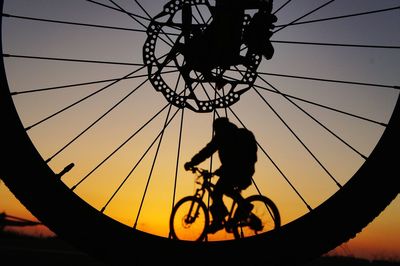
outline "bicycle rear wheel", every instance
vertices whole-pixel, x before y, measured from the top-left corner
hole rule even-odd
[[[233,233],[236,239],[248,237],[280,228],[281,222],[279,211],[277,207],[273,201],[267,197],[262,195],[254,195],[248,197],[247,200],[248,201],[255,206],[254,207],[251,213],[261,220],[262,228],[261,230],[256,230],[250,227],[251,223],[246,221],[237,223],[233,228]]]
[[[178,201],[174,207],[171,213],[170,220],[170,233],[172,238],[180,240],[201,241],[205,238],[206,234],[206,228],[209,223],[209,217],[208,210],[204,202],[200,199],[193,196],[187,196]]]

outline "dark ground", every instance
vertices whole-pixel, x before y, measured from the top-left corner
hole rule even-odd
[[[56,237],[37,237],[15,234],[17,233],[0,232],[0,265],[3,266],[79,266],[107,266],[84,253],[77,250],[68,244]]]
[[[98,261],[84,253],[77,250],[68,244],[56,237],[50,237],[44,238],[21,235],[15,233],[5,232],[0,232],[0,266],[26,266],[24,265],[34,266],[110,266]],[[303,266],[400,266],[400,262],[378,260],[374,261],[350,257],[342,257],[324,256],[311,261]],[[128,261],[126,265],[131,265]]]

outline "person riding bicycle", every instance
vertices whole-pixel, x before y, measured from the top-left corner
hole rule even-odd
[[[210,210],[213,220],[208,228],[208,233],[215,233],[224,227],[223,222],[225,216],[229,213],[223,201],[223,195],[226,195],[237,200],[240,215],[239,219],[247,217],[249,213],[252,209],[253,205],[244,200],[240,193],[251,185],[257,159],[257,144],[253,133],[245,128],[239,128],[225,117],[221,117],[216,119],[213,124],[214,135],[210,142],[187,162],[184,164],[184,168],[188,170],[204,161],[218,151],[221,166],[213,173],[219,177],[211,196],[212,200],[212,204]]]

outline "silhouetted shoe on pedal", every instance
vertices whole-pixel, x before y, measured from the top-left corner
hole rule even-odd
[[[239,207],[236,213],[236,219],[241,220],[246,220],[246,219],[249,215],[254,206],[250,203],[247,203],[240,207]]]
[[[252,214],[250,214],[249,221],[250,219],[249,223],[249,227],[254,230],[256,231],[260,231],[264,228],[263,227],[261,219],[259,219],[256,215]]]
[[[213,220],[209,226],[208,225],[207,232],[209,234],[213,234],[220,230],[224,228],[224,226],[222,222],[223,221],[218,221],[214,220],[214,222]]]

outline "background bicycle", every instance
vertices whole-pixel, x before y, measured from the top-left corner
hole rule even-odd
[[[204,169],[194,167],[191,172],[199,174],[194,182],[199,186],[195,190],[194,195],[184,197],[176,203],[171,213],[170,220],[170,233],[172,238],[181,240],[202,241],[207,237],[207,227],[210,222],[210,214],[209,210],[210,196],[212,193],[214,185],[212,181],[214,174]],[[236,239],[250,236],[276,229],[280,227],[281,223],[279,211],[277,207],[272,200],[265,196],[261,195],[252,195],[246,198],[254,206],[249,216],[241,219],[237,219],[237,202],[233,200],[228,214],[225,218],[224,227],[225,231],[233,234]]]

